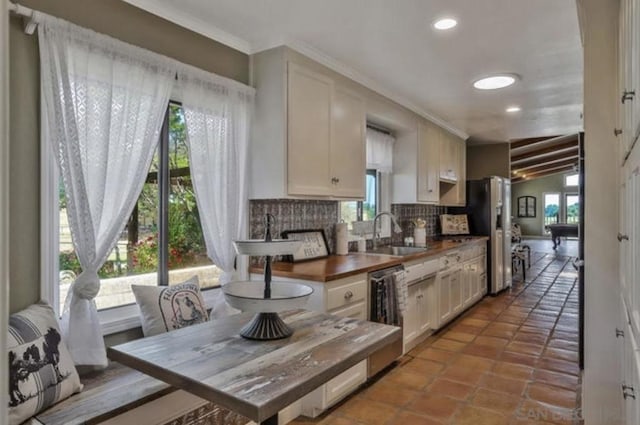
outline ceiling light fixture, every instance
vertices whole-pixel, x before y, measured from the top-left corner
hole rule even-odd
[[[454,28],[457,24],[456,20],[452,18],[442,18],[434,22],[433,27],[438,30],[446,30]]]
[[[522,109],[518,106],[511,106],[507,108],[506,107],[506,112],[510,113],[514,113],[522,111],[520,110]]]
[[[474,82],[473,85],[476,89],[485,90],[492,90],[507,87],[515,83],[519,78],[516,74],[499,74],[479,79]]]

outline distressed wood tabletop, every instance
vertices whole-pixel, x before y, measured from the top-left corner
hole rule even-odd
[[[381,348],[402,338],[401,329],[397,327],[310,311],[298,310],[279,314],[294,330],[293,336],[282,340],[266,341],[247,340],[237,335],[241,328],[252,318],[252,314],[244,313],[137,340],[109,348],[108,355],[111,359],[236,412],[259,423],[271,417],[287,406],[359,362]]]

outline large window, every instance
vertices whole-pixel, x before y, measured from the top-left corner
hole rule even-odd
[[[218,286],[219,269],[212,264],[207,255],[190,173],[189,158],[186,141],[186,130],[182,107],[173,103],[168,106],[162,133],[142,191],[137,203],[119,240],[99,272],[103,284],[99,294],[95,299],[98,309],[106,309],[136,302],[130,289],[131,284],[148,285],[164,285],[182,282],[194,275],[198,276],[202,288]],[[81,271],[80,265],[74,251],[67,219],[64,188],[60,181],[58,198],[59,206],[59,300],[61,307],[64,302],[69,286]]]
[[[366,176],[366,192],[364,201],[352,201],[340,203],[340,209],[341,219],[348,223],[351,230],[352,222],[373,220],[378,211],[380,195],[380,179],[376,170],[368,169]]]

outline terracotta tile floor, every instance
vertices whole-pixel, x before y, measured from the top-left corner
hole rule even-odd
[[[578,308],[577,275],[570,263],[570,257],[541,253],[532,253],[532,266],[527,271],[527,282],[515,282],[512,289],[495,297],[487,297],[456,320],[403,357],[396,366],[317,419],[300,418],[292,424],[349,425],[359,424],[374,425],[401,425],[471,424],[476,425],[575,424],[580,405],[580,373],[577,362],[578,332]]]

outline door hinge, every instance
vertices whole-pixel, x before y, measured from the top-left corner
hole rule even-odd
[[[633,386],[629,386],[625,384],[622,384],[622,388],[623,396],[624,399],[631,398],[635,400],[636,399],[635,390]]]
[[[623,235],[625,234],[618,233],[617,238],[619,242],[623,242],[621,241],[626,240],[628,241],[629,239],[628,235]]]
[[[633,100],[635,96],[635,90],[631,90],[629,91],[625,90],[622,95],[621,100],[621,101],[623,104],[628,100]]]

